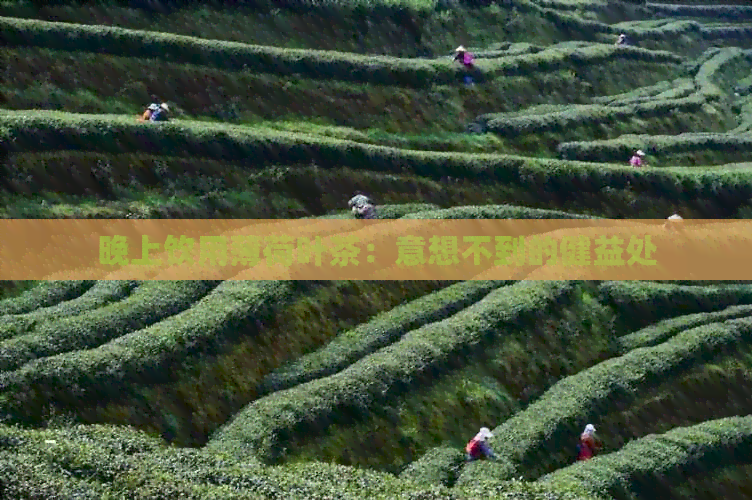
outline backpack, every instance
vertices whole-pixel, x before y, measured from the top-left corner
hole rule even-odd
[[[160,107],[156,109],[158,110],[153,111],[150,117],[150,121],[166,121],[166,114],[164,110]]]
[[[480,450],[480,444],[478,440],[474,439],[472,439],[466,446],[466,452],[472,456],[476,456],[479,454]]]

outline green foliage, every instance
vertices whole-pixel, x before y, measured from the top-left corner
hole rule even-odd
[[[719,98],[730,93],[731,88],[722,88],[718,86],[721,79],[721,74],[727,66],[737,63],[741,60],[747,69],[752,56],[752,53],[733,47],[722,49],[708,60],[708,61],[701,65],[695,77],[700,93],[705,97],[710,99]]]
[[[17,369],[31,360],[72,351],[92,349],[127,334],[144,328],[186,310],[217,286],[220,282],[204,281],[148,281],[141,286],[127,299],[87,313],[41,324],[30,332],[0,342],[0,370],[5,371]]]
[[[377,205],[375,214],[377,219],[398,219],[412,213],[439,209],[438,205],[419,203],[408,203],[397,205]],[[343,210],[338,212],[320,217],[314,217],[321,219],[353,219],[355,218],[351,210]]]
[[[622,354],[638,348],[654,346],[665,341],[684,330],[712,323],[752,316],[752,306],[732,306],[717,312],[699,313],[668,319],[646,327],[624,336],[619,339]]]
[[[562,133],[568,130],[572,131],[577,127],[600,124],[604,125],[613,124],[634,118],[646,119],[664,116],[668,113],[694,113],[700,111],[704,102],[702,97],[696,95],[678,99],[668,99],[664,100],[652,99],[648,102],[619,106],[606,106],[597,104],[585,105],[573,105],[567,106],[566,110],[554,113],[516,116],[509,117],[504,114],[485,115],[482,119],[486,122],[485,127],[489,131],[509,137],[548,132]]]
[[[617,139],[566,142],[559,145],[559,152],[562,158],[567,160],[595,162],[625,162],[635,150],[642,149],[648,154],[659,158],[663,158],[678,154],[696,154],[700,152],[713,152],[720,159],[715,162],[731,161],[739,155],[746,159],[752,151],[752,137],[748,134],[722,133],[688,133],[679,135],[624,135]]]
[[[105,401],[122,397],[124,391],[140,384],[163,382],[170,379],[172,366],[186,361],[189,357],[214,352],[226,343],[244,335],[253,335],[260,327],[257,321],[263,321],[295,295],[312,287],[311,282],[239,281],[225,281],[189,309],[144,329],[129,333],[96,348],[71,352],[36,360],[15,371],[2,374],[0,382],[6,401],[5,409],[12,415],[34,422],[41,418],[47,405],[75,407],[87,402]]]
[[[662,483],[678,483],[684,481],[686,477],[736,463],[740,457],[749,456],[752,451],[752,415],[708,421],[697,425],[674,429],[664,434],[647,436],[629,443],[617,452],[604,455],[559,470],[540,479],[540,483],[568,487],[577,485],[590,492],[602,495],[607,494],[618,500],[633,500],[646,497],[637,492],[645,492],[652,484],[655,489]]]
[[[615,353],[610,343],[613,339],[609,326],[615,317],[591,298],[596,286],[585,282],[577,290],[571,303],[560,304],[542,319],[520,330],[508,329],[480,352],[472,355],[472,361],[441,378],[428,380],[424,385],[378,405],[363,422],[332,424],[324,437],[307,441],[289,457],[289,461],[308,460],[332,461],[398,473],[432,447],[443,443],[463,448],[477,428],[507,419],[561,378],[593,365]],[[581,348],[585,341],[590,349]],[[443,463],[434,461],[438,468]]]
[[[407,203],[409,204],[393,205],[388,205],[376,206],[376,218],[381,219],[397,219],[402,218],[411,214],[440,209],[437,205],[422,203]]]
[[[694,80],[686,78],[680,78],[673,81],[664,80],[655,85],[645,86],[625,93],[614,95],[596,97],[591,100],[596,104],[612,106],[626,106],[656,100],[678,99],[687,97],[697,89]]]
[[[444,446],[431,449],[418,460],[413,462],[401,473],[399,477],[404,479],[408,479],[420,484],[428,486],[433,485],[442,485],[452,487],[466,459],[464,450]]]
[[[554,210],[536,209],[532,208],[508,205],[490,205],[486,206],[475,206],[455,207],[447,209],[421,211],[409,214],[402,217],[404,219],[589,219],[594,217]]]
[[[615,308],[619,315],[624,318],[627,324],[637,327],[643,327],[655,322],[676,316],[717,310],[735,305],[752,303],[752,285],[724,285],[701,287],[634,281],[609,281],[601,284],[599,288],[602,302]]]
[[[250,162],[254,165],[278,163],[278,158],[283,157],[291,163],[304,163],[313,160],[322,168],[337,168],[346,167],[381,172],[402,173],[407,172],[435,179],[447,176],[480,182],[493,181],[549,191],[576,192],[601,191],[605,185],[612,189],[630,188],[647,193],[658,193],[670,199],[682,197],[721,197],[731,200],[748,200],[752,195],[752,178],[739,171],[710,171],[701,169],[669,171],[529,158],[516,156],[408,151],[345,141],[223,125],[169,123],[157,125],[135,123],[128,118],[79,115],[41,112],[0,112],[0,121],[11,129],[16,140],[11,146],[16,150],[67,149],[78,143],[103,152],[119,152],[123,147],[148,149],[155,154],[188,155]],[[667,140],[681,141],[683,136],[672,137]],[[748,139],[744,145],[752,148],[752,141]]]
[[[227,70],[238,70],[289,75],[304,74],[320,79],[334,78],[358,82],[385,83],[398,82],[405,85],[425,85],[437,78],[456,80],[457,69],[448,62],[426,62],[417,60],[411,63],[395,58],[380,56],[362,56],[344,53],[330,53],[247,45],[242,43],[213,41],[185,36],[123,29],[114,27],[92,26],[8,18],[0,18],[0,23],[7,46],[31,46],[71,51],[100,52],[123,56],[147,58],[159,57],[164,60],[217,67]]]
[[[107,305],[121,300],[128,296],[141,282],[131,280],[129,281],[100,281],[82,295],[76,298],[52,306],[40,308],[28,313],[20,315],[9,315],[0,317],[0,340],[4,340],[28,331],[36,327],[40,322],[49,321],[62,317],[72,317]]]
[[[82,281],[44,281],[17,297],[10,298],[0,301],[0,315],[15,315],[28,313],[39,308],[52,306],[75,298],[84,293],[95,285],[95,281]]]
[[[307,13],[311,11],[317,11],[334,15],[347,15],[356,16],[367,11],[372,11],[384,16],[431,11],[437,8],[440,2],[436,0],[379,0],[375,1],[363,0],[243,0],[239,5],[246,9],[268,13],[283,10],[292,12]],[[89,5],[110,6],[119,4],[124,6],[141,8],[151,12],[170,12],[175,9],[194,7],[198,2],[194,0],[168,0],[157,3],[143,1],[121,0],[80,0],[75,3],[84,3]],[[32,4],[40,6],[57,5],[64,5],[73,3],[69,0],[29,0]],[[237,7],[239,2],[217,1],[199,2],[211,8]]]
[[[248,456],[236,457],[226,453],[211,453],[205,450],[168,448],[161,441],[129,428],[96,425],[30,430],[0,426],[0,468],[7,498],[26,500],[66,500],[72,498],[87,500],[172,500],[176,498],[187,500],[260,500],[269,499],[302,500],[325,500],[329,499],[354,500],[365,498],[381,500],[469,500],[497,495],[503,495],[530,500],[589,500],[589,496],[552,489],[542,484],[479,482],[467,488],[451,490],[445,487],[427,485],[387,474],[330,464],[314,463],[289,465],[282,467],[265,467]]]
[[[12,499],[112,499],[466,500],[484,498],[567,500],[609,495],[627,500],[646,492],[661,497],[663,478],[675,481],[704,468],[747,460],[752,432],[750,417],[713,422],[630,443],[618,452],[561,470],[536,483],[503,480],[516,476],[538,477],[570,462],[564,455],[583,425],[600,414],[602,425],[654,388],[681,386],[684,375],[728,368],[709,364],[716,356],[746,356],[752,325],[752,285],[623,282],[599,284],[606,311],[585,289],[571,282],[463,282],[372,317],[387,306],[380,296],[372,301],[361,326],[351,317],[316,322],[316,315],[352,307],[324,308],[314,300],[298,310],[313,318],[305,336],[309,349],[347,329],[329,344],[273,372],[280,360],[306,351],[282,316],[296,297],[305,302],[317,282],[77,282],[45,284],[0,306],[0,417],[39,425],[61,409],[89,421],[109,417],[153,427],[190,414],[188,428],[202,432],[252,400],[203,450],[172,449],[134,430],[94,426],[35,430],[0,427],[0,474]],[[169,124],[140,124],[131,117],[0,110],[0,157],[10,159],[6,177],[18,192],[44,176],[42,191],[75,184],[90,164],[41,160],[47,151],[92,151],[102,156],[145,151],[154,157],[183,156],[183,168],[212,170],[214,178],[159,193],[174,206],[192,204],[194,214],[237,215],[230,209],[249,183],[254,189],[244,202],[262,208],[243,213],[298,216],[331,211],[352,189],[367,189],[382,203],[427,200],[438,204],[379,205],[380,219],[589,218],[571,211],[612,202],[618,215],[657,213],[671,205],[714,205],[713,215],[735,214],[752,199],[752,175],[740,167],[641,169],[507,155],[442,153],[437,150],[551,152],[559,143],[585,131],[593,139],[633,130],[667,133],[703,127],[731,133],[668,136],[624,135],[613,141],[566,142],[559,148],[563,158],[625,163],[634,149],[648,150],[658,166],[742,161],[752,150],[748,116],[752,105],[730,92],[745,92],[752,53],[736,48],[713,48],[688,61],[711,44],[748,46],[752,26],[708,24],[676,17],[722,21],[752,18],[751,8],[647,4],[642,0],[510,0],[474,13],[441,0],[265,1],[247,3],[269,20],[236,24],[199,9],[186,10],[202,20],[149,18],[146,31],[92,25],[102,18],[134,15],[107,5],[84,25],[0,18],[1,37],[13,60],[6,77],[29,56],[24,83],[39,70],[41,83],[29,92],[15,83],[0,89],[16,109],[43,106],[130,113],[151,91],[176,104],[180,93],[190,97]],[[231,39],[245,26],[278,25],[282,33],[300,28],[280,11],[331,13],[332,22],[360,35],[371,22],[382,23],[368,35],[375,41],[389,24],[416,40],[405,54],[436,53],[454,36],[478,55],[474,89],[459,86],[464,71],[447,57],[416,59],[268,47],[212,40],[204,34],[224,30]],[[501,461],[465,464],[463,450],[442,445],[409,466],[400,477],[320,463],[268,467],[261,464],[338,446],[337,460],[356,461],[351,450],[372,442],[394,467],[443,440],[459,426],[474,425],[492,405],[500,416],[528,407],[497,428],[492,444]],[[289,113],[325,117],[328,124],[374,127],[374,108],[396,123],[407,122],[421,135],[408,136],[291,122],[245,127],[183,121],[189,116],[240,121]],[[420,127],[447,128],[482,112],[521,108],[520,112],[483,115],[467,130],[487,129],[505,137],[463,134],[427,135]],[[129,164],[102,191],[113,198],[124,196],[124,183],[153,176],[151,169]],[[90,208],[73,215],[165,213],[138,201],[111,211]],[[315,165],[309,178],[261,169],[281,160],[287,165]],[[28,15],[73,20],[91,8],[65,6]],[[159,84],[133,71],[145,62],[166,65]],[[671,48],[674,53],[611,45],[614,35],[623,31],[645,48]],[[373,51],[373,42],[338,42],[342,28],[332,29],[337,50]],[[106,78],[61,69],[73,61]],[[185,2],[157,0],[146,8],[169,10]],[[237,91],[266,97],[262,105],[247,97],[226,102]],[[554,323],[552,336],[531,334],[547,322]],[[615,353],[622,356],[557,381]],[[214,158],[224,162],[199,168],[196,158]],[[425,423],[432,429],[416,439],[408,435]],[[293,35],[286,46],[314,45]],[[580,319],[556,322],[562,309]],[[55,213],[46,207],[22,212],[28,215]],[[206,39],[156,32],[202,33]],[[573,103],[558,107],[529,105],[544,102]],[[575,295],[584,309],[567,308]],[[346,210],[324,218],[352,218]],[[221,190],[232,178],[238,191]],[[389,450],[402,446],[405,454],[389,456]],[[135,28],[143,17],[121,21]],[[524,206],[490,205],[511,200]],[[389,42],[383,53],[401,51]],[[294,203],[278,193],[296,193]],[[223,396],[201,397],[207,389]]]
[[[106,53],[121,56],[148,58],[156,57],[173,62],[203,65],[232,70],[283,75],[304,75],[309,78],[416,87],[424,87],[439,84],[457,83],[463,71],[449,60],[402,59],[384,56],[364,56],[348,53],[284,49],[202,39],[185,36],[110,27],[60,23],[0,17],[0,24],[7,47],[36,47],[60,50]],[[490,60],[479,60],[473,77],[480,82],[502,75],[521,75],[544,68],[550,70],[565,65],[588,63],[597,64],[616,59],[635,60],[659,63],[680,62],[681,58],[671,53],[632,48],[623,50],[610,46],[583,47],[574,51],[555,47],[538,53]]]
[[[571,449],[573,440],[591,419],[617,405],[628,405],[639,393],[685,373],[699,364],[716,356],[732,352],[740,346],[752,343],[752,319],[744,318],[706,325],[681,332],[666,342],[654,347],[636,349],[623,356],[603,362],[593,367],[559,381],[533,404],[495,429],[490,443],[501,460],[493,463],[471,464],[465,467],[457,484],[465,484],[484,474],[501,479],[507,479],[519,473],[529,478],[539,476],[553,465],[563,466],[561,451]]]
[[[702,5],[695,5],[683,3],[668,4],[652,3],[649,9],[659,15],[674,17],[707,18],[717,20],[731,21],[752,20],[752,7],[745,5],[727,5],[732,2],[724,1],[723,4],[717,5],[706,4]]]
[[[520,118],[502,123],[505,133],[509,128],[532,127],[562,127],[568,124],[577,125],[592,115],[600,117],[591,121],[619,119],[640,114],[639,109],[646,116],[679,111],[699,111],[710,102],[731,94],[731,89],[721,76],[730,66],[741,64],[748,70],[752,54],[736,47],[707,50],[698,62],[694,81],[698,92],[688,97],[660,99],[656,95],[644,104],[635,104],[621,108],[585,107],[552,115],[548,117],[536,117],[536,122]],[[635,149],[642,149],[657,157],[665,157],[673,153],[691,153],[699,150],[745,152],[750,148],[750,139],[747,135],[730,133],[726,134],[692,133],[687,134],[663,136],[643,135],[625,135],[617,139],[606,140],[563,142],[558,149],[562,158],[570,160],[616,162],[623,162]],[[673,91],[681,94],[690,88],[691,83],[685,82]],[[652,88],[645,88],[644,92],[652,92]]]
[[[529,324],[556,305],[560,305],[575,288],[574,283],[548,282],[522,282],[492,292],[482,300],[447,319],[413,330],[391,345],[363,358],[339,373],[266,396],[250,404],[212,438],[208,446],[214,449],[229,447],[248,451],[257,455],[262,461],[276,461],[284,456],[287,448],[297,439],[320,433],[333,422],[364,419],[378,402],[407,391],[422,378],[432,378],[451,369],[482,346],[488,343],[502,331]]]
[[[340,371],[364,357],[395,342],[409,332],[428,324],[444,320],[475,303],[497,288],[508,285],[510,281],[465,281],[425,296],[380,314],[370,321],[339,335],[328,344],[314,352],[300,358],[267,376],[259,387],[259,394],[265,394],[290,388],[300,384],[331,375]]]

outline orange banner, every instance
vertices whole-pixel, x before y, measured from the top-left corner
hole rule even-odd
[[[752,243],[752,222],[739,220],[463,220],[29,220],[0,220],[0,280],[100,279],[345,280],[376,279],[380,280],[557,279],[627,280],[678,279],[727,280],[752,279],[752,266],[747,265]]]

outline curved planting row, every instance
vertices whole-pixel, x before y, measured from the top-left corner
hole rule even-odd
[[[551,500],[553,494],[559,500],[593,500],[591,495],[558,491],[544,484],[476,484],[463,489],[429,486],[374,471],[323,463],[298,464],[284,467],[265,467],[250,457],[236,457],[194,449],[168,448],[161,442],[132,429],[94,426],[37,430],[0,427],[0,470],[3,474],[4,493],[8,498],[23,499],[67,500],[73,498],[84,500],[118,499],[147,500],[178,498],[196,500],[319,500],[335,498],[339,500],[359,500],[363,498],[378,500],[416,499],[427,500],[471,500],[497,495],[525,498],[529,500]]]
[[[730,94],[731,86],[725,80],[724,76],[729,69],[735,69],[739,72],[748,73],[752,59],[752,51],[748,50],[744,50],[734,47],[721,49],[699,67],[695,76],[695,81],[698,87],[698,92],[706,98],[711,99],[717,99]],[[730,78],[730,80],[735,82],[736,78]],[[725,89],[718,86],[723,85]]]
[[[169,123],[159,129],[136,123],[126,117],[112,117],[43,112],[0,112],[0,133],[5,129],[9,137],[16,140],[9,147],[21,151],[45,149],[52,150],[81,147],[114,153],[126,148],[149,148],[151,152],[173,155],[177,153],[199,157],[219,157],[226,160],[274,164],[282,156],[290,162],[309,162],[313,160],[322,168],[349,167],[381,172],[409,173],[436,179],[448,176],[481,182],[490,180],[526,187],[566,192],[600,191],[606,185],[613,189],[633,188],[648,193],[659,193],[663,196],[714,197],[720,192],[730,199],[749,199],[752,195],[752,179],[738,171],[722,172],[701,169],[666,171],[501,155],[419,152],[367,145],[346,141],[221,125]]]
[[[559,145],[558,150],[563,159],[586,161],[621,161],[637,149],[642,149],[658,158],[665,158],[677,154],[688,154],[700,152],[714,152],[724,158],[734,158],[749,152],[752,143],[741,127],[737,127],[734,131],[727,133],[699,133],[675,135],[624,135],[616,139],[564,142]],[[697,93],[688,98],[655,102],[649,102],[648,106],[666,105],[670,109],[672,104],[694,99],[703,110],[707,111],[706,104],[729,96],[732,90],[733,75],[743,71],[749,72],[752,52],[732,47],[723,49],[710,49],[701,57],[701,64],[696,68],[695,82]]]
[[[752,32],[752,28],[744,25],[736,26],[732,24],[727,26],[705,26],[697,21],[668,19],[665,23],[656,26],[654,19],[655,14],[649,11],[643,11],[643,16],[649,20],[644,23],[640,21],[610,25],[603,22],[584,18],[585,17],[563,12],[559,9],[543,8],[535,7],[541,17],[558,27],[581,33],[590,37],[602,37],[608,35],[616,35],[624,33],[639,42],[675,42],[681,35],[692,35],[704,41],[716,43],[731,40],[737,42],[749,37]],[[608,6],[601,5],[601,9],[608,10]]]
[[[741,306],[732,306],[717,312],[701,313],[686,315],[664,320],[631,333],[620,337],[618,341],[621,352],[625,354],[634,349],[645,347],[651,347],[664,342],[684,330],[713,323],[740,318],[752,317],[752,305],[743,305]]]
[[[594,367],[559,381],[537,401],[495,429],[491,444],[502,460],[498,462],[466,465],[457,484],[469,483],[479,474],[487,474],[502,480],[521,474],[529,478],[539,477],[547,471],[562,466],[560,451],[571,447],[571,440],[592,417],[605,411],[616,404],[627,405],[643,391],[689,371],[694,367],[719,355],[731,352],[752,342],[752,319],[744,318],[701,326],[680,333],[664,343],[653,347],[636,349],[620,357],[603,362]]]
[[[682,20],[673,20],[655,28],[651,23],[646,27],[639,26],[640,22],[634,23],[630,26],[612,26],[610,33],[624,33],[636,40],[660,42],[666,43],[672,41],[681,36],[691,35],[706,42],[717,42],[732,41],[736,43],[747,40],[752,31],[752,27],[745,25],[706,26],[702,23],[696,21]]]
[[[331,79],[363,83],[420,87],[457,82],[461,71],[448,60],[402,59],[384,56],[365,56],[349,53],[278,48],[202,39],[188,36],[68,23],[61,23],[0,17],[1,40],[6,47],[36,47],[67,51],[93,52],[148,59],[156,57],[174,62],[211,66],[227,70],[238,70],[285,75],[298,74],[317,79]],[[619,50],[611,46],[603,45],[583,48],[575,51],[552,48],[533,54],[479,60],[475,74],[479,81],[491,79],[501,75],[524,74],[544,68],[550,70],[574,63],[599,63],[614,59],[635,59],[657,63],[678,62],[682,59],[671,53],[639,49]]]
[[[693,79],[683,78],[679,78],[672,81],[664,80],[655,85],[641,87],[632,91],[616,95],[602,96],[596,97],[592,99],[592,103],[610,106],[626,106],[653,100],[661,100],[685,98],[694,93],[696,89],[696,85]]]
[[[482,206],[467,206],[412,212],[400,218],[405,219],[585,219],[598,218],[578,214],[554,210],[539,209],[509,205],[484,205]]]
[[[35,360],[14,371],[0,374],[0,394],[4,399],[0,412],[29,421],[38,421],[48,405],[74,407],[97,401],[101,403],[123,396],[130,386],[168,381],[173,366],[185,362],[188,357],[212,352],[228,342],[245,335],[253,335],[259,328],[257,321],[266,319],[276,308],[282,307],[290,298],[312,287],[314,282],[228,281],[222,283],[190,308],[143,329],[120,336],[96,348],[79,350]]]
[[[479,117],[477,123],[484,128],[497,133],[515,136],[527,133],[549,131],[561,131],[566,127],[603,122],[611,122],[620,121],[630,117],[648,117],[659,116],[671,110],[691,112],[696,111],[705,100],[713,100],[730,93],[719,88],[716,84],[717,75],[732,63],[743,62],[748,68],[752,53],[733,47],[722,49],[712,49],[700,58],[701,62],[695,70],[694,82],[684,79],[676,80],[673,85],[667,82],[637,89],[629,93],[595,99],[596,104],[562,106],[559,112],[528,114],[524,112],[489,114]],[[692,95],[686,95],[696,88],[697,92]]]
[[[267,376],[261,384],[258,392],[262,395],[277,391],[284,390],[309,381],[335,374],[351,365],[361,358],[387,346],[398,340],[409,332],[425,325],[443,320],[474,304],[494,290],[512,283],[507,281],[466,281],[451,286],[390,310],[377,316],[368,322],[339,335],[328,344],[314,352],[304,356]]]
[[[0,341],[25,333],[34,328],[40,323],[63,317],[70,318],[124,299],[141,283],[137,281],[100,281],[82,295],[74,299],[52,306],[40,308],[22,315],[11,315],[0,317]]]
[[[629,326],[644,327],[661,320],[676,316],[717,310],[736,305],[752,303],[752,285],[720,285],[703,287],[636,281],[607,281],[598,286],[602,302],[613,307]]]
[[[635,90],[631,93],[614,96],[610,98],[600,98],[603,104],[580,105],[563,106],[561,110],[548,113],[532,113],[519,112],[482,115],[476,119],[475,126],[484,131],[489,131],[509,137],[516,137],[533,133],[573,131],[576,127],[587,125],[619,124],[623,127],[626,120],[664,117],[669,113],[694,113],[704,110],[705,101],[717,99],[730,93],[719,88],[715,82],[716,74],[721,72],[725,67],[741,60],[749,67],[750,53],[736,48],[729,48],[716,51],[697,68],[694,84],[687,80],[681,81],[678,88],[672,88],[668,82],[656,85]],[[640,127],[644,128],[645,124],[640,122]]]
[[[752,416],[733,417],[709,421],[693,426],[674,429],[664,434],[647,436],[626,444],[621,450],[564,468],[541,478],[540,483],[567,488],[578,488],[599,496],[606,494],[618,500],[627,500],[637,498],[651,498],[664,482],[680,483],[698,472],[707,472],[729,465],[750,463],[752,456]]]
[[[400,478],[407,479],[426,486],[435,486],[439,485],[448,486],[452,486],[455,482],[467,459],[465,451],[460,449],[447,446],[442,446],[431,449],[419,459],[409,464],[399,475]]]
[[[484,116],[481,126],[484,131],[488,131],[508,137],[515,137],[535,133],[572,131],[577,127],[600,124],[607,125],[624,122],[631,119],[645,119],[663,117],[668,113],[694,113],[701,110],[705,100],[699,95],[674,99],[658,100],[657,97],[645,102],[620,106],[594,104],[590,105],[568,106],[566,110],[558,113],[526,115],[515,117],[508,117],[503,114],[489,115]]]
[[[52,306],[70,300],[74,299],[84,293],[95,285],[95,281],[48,281],[42,282],[33,288],[22,293],[20,296],[6,299],[0,301],[0,315],[15,315],[28,313],[37,309]]]
[[[399,394],[403,394],[422,380],[431,380],[441,373],[451,370],[474,351],[489,343],[504,330],[524,325],[546,313],[552,307],[566,300],[575,287],[572,283],[548,282],[523,282],[493,291],[482,300],[447,319],[427,325],[407,333],[398,341],[358,361],[339,373],[266,396],[250,404],[212,438],[208,446],[213,449],[234,448],[249,451],[265,461],[274,461],[283,457],[289,445],[296,441],[320,433],[334,421],[357,420],[366,416],[377,403]]]
[[[396,205],[376,205],[376,219],[397,219],[405,217],[415,213],[420,213],[428,211],[433,211],[441,208],[433,204],[413,203]],[[311,217],[317,219],[352,219],[354,214],[349,210],[347,210],[320,217]]]
[[[87,313],[41,324],[31,331],[0,342],[0,371],[14,370],[35,359],[73,351],[91,349],[134,331],[142,329],[186,310],[216,287],[220,283],[209,281],[148,281],[141,286],[126,300],[103,307]]]
[[[741,161],[748,158],[752,148],[752,135],[744,133],[687,133],[678,135],[625,135],[615,139],[567,142],[560,144],[558,149],[562,159],[573,161],[612,162],[622,161],[637,149],[643,149],[646,153],[659,158],[664,157],[672,160],[676,164],[671,155],[690,154],[704,153],[713,154],[714,163]]]
[[[699,18],[703,17],[727,22],[752,20],[752,7],[745,5],[699,5],[647,3],[646,7],[656,14],[673,17],[684,17]]]

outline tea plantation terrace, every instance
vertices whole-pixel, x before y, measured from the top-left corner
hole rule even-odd
[[[540,265],[511,281],[90,281],[6,282],[0,289],[0,478],[7,499],[342,499],[467,500],[479,498],[582,500],[743,497],[750,487],[752,284],[745,282],[537,281]],[[358,190],[371,196],[380,219],[542,219],[601,218],[747,218],[752,212],[752,99],[752,8],[738,0],[721,4],[588,0],[511,0],[479,6],[471,2],[330,2],[323,6],[288,2],[198,5],[188,2],[8,2],[0,4],[0,50],[6,63],[0,88],[0,147],[3,218],[352,218],[346,201]],[[483,426],[498,460],[465,461],[465,444]],[[590,423],[604,447],[593,459],[576,463],[576,441]],[[167,122],[138,121],[154,96],[168,105]],[[452,60],[458,44],[475,54],[475,68],[468,72]],[[638,149],[646,153],[639,168],[628,163]],[[632,44],[615,46],[622,33]]]

